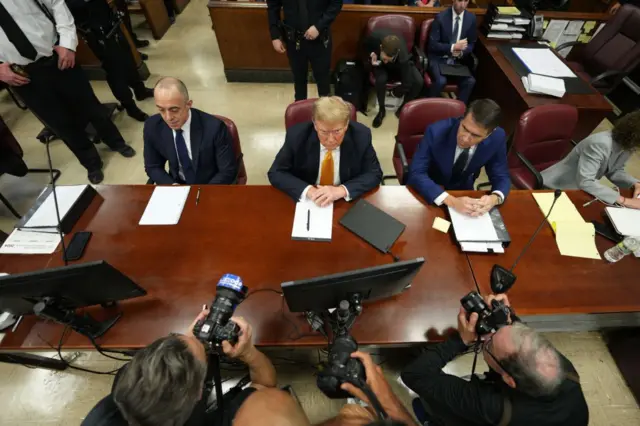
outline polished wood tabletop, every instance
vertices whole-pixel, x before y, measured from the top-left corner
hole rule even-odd
[[[250,292],[267,288],[279,290],[282,282],[313,277],[394,262],[392,257],[381,253],[341,226],[338,221],[353,204],[342,201],[335,203],[332,242],[292,241],[291,234],[295,203],[281,192],[269,186],[202,186],[198,206],[195,201],[197,189],[192,187],[179,224],[174,226],[138,226],[139,221],[153,190],[154,186],[97,186],[102,199],[94,201],[74,229],[94,232],[81,262],[104,259],[149,292],[147,296],[122,302],[118,307],[124,314],[120,321],[98,341],[103,347],[134,348],[142,347],[168,332],[185,332],[204,304],[212,304],[218,279],[225,273],[233,273],[242,277]],[[467,260],[449,235],[433,230],[432,224],[436,216],[445,217],[445,212],[438,207],[428,206],[404,186],[380,187],[365,198],[405,224],[407,228],[392,248],[393,253],[403,260],[424,257],[426,262],[410,288],[400,295],[386,300],[364,304],[364,311],[351,331],[360,344],[405,344],[441,339],[455,324],[460,298],[476,287]],[[273,292],[263,291],[252,294],[238,307],[236,314],[245,317],[253,326],[255,344],[263,346],[324,344],[321,336],[306,336],[311,331],[301,314],[290,314],[281,296]],[[47,342],[56,346],[62,330],[60,325],[44,323],[27,316],[16,332],[6,335],[0,349],[47,349]],[[59,252],[51,256],[0,255],[0,271],[17,272],[62,265]],[[90,342],[83,336],[72,334],[64,343],[65,348],[91,348]],[[99,318],[107,312],[100,307],[86,310]]]
[[[598,260],[570,257],[560,255],[551,226],[546,223],[514,270],[517,280],[507,295],[520,316],[576,314],[604,314],[631,312],[640,312],[640,287],[638,277],[639,259],[629,255],[617,263],[611,264],[604,260]],[[530,191],[510,191],[507,202],[499,208],[512,241],[504,255],[468,254],[480,290],[484,294],[490,293],[490,273],[494,263],[510,268],[535,231],[544,217]],[[604,204],[597,202],[582,206],[594,198],[581,191],[566,191],[585,221],[596,220],[603,223]],[[596,235],[596,244],[600,255],[615,244],[601,236]]]

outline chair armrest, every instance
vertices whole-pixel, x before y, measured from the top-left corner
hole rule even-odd
[[[427,71],[428,67],[428,59],[424,52],[420,47],[416,46],[414,46],[415,63],[419,71],[423,72],[423,73]]]
[[[483,190],[481,189],[486,188],[492,186],[490,182],[485,182],[477,185],[476,190]]]
[[[560,45],[561,46],[556,46],[555,50],[558,51],[559,51],[565,48],[570,47],[581,44],[585,44],[584,43],[577,41],[570,41],[572,42],[567,42]]]
[[[534,189],[542,189],[543,187],[543,179],[540,173],[530,162],[524,155],[519,152],[515,152],[518,157],[529,171],[533,174],[536,180],[536,185]]]
[[[613,70],[609,70],[602,73],[591,79],[590,83],[593,84],[597,82],[614,76],[620,79],[621,81],[627,75],[626,73],[622,71]]]
[[[396,144],[396,148],[402,165],[403,173],[403,182],[399,182],[403,185],[407,184],[406,183],[409,170],[409,166],[405,151],[403,146],[401,142],[397,142]]]
[[[472,68],[471,67],[471,72],[475,74],[476,71],[478,67],[479,62],[477,57],[472,51],[469,55],[469,61]]]
[[[240,169],[241,167],[244,154],[242,153],[241,153],[236,160],[236,166],[237,170],[236,175],[234,179],[233,184],[237,184],[240,172]]]

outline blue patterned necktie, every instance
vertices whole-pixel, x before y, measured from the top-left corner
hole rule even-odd
[[[452,168],[451,183],[456,184],[462,180],[465,168],[469,159],[470,153],[470,148],[464,148],[456,160]]]
[[[194,184],[196,179],[195,173],[193,167],[192,162],[189,156],[187,148],[182,129],[176,130],[175,140],[178,157],[185,179],[186,184]]]
[[[456,16],[455,20],[455,24],[453,28],[452,36],[453,44],[454,44],[458,42],[458,35],[459,29],[460,17]],[[455,58],[451,56],[446,60],[447,64],[451,65],[455,64]]]

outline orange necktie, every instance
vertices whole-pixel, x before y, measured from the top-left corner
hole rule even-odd
[[[333,156],[331,151],[327,151],[327,152],[322,162],[320,178],[319,184],[325,186],[334,186],[334,165]]]

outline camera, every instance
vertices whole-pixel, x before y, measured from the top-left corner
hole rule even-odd
[[[222,276],[217,285],[216,297],[211,305],[209,314],[205,319],[197,322],[193,330],[194,335],[206,346],[210,348],[219,347],[224,340],[228,341],[233,345],[237,342],[240,330],[237,324],[230,320],[237,306],[245,299],[248,289],[243,283],[242,279],[238,276],[231,274],[226,274]]]
[[[362,387],[366,382],[366,376],[364,366],[360,360],[351,357],[352,353],[358,350],[358,343],[349,335],[345,335],[336,338],[331,346],[328,357],[328,365],[317,375],[317,387],[328,397],[334,399],[348,398],[352,396],[340,388],[343,383],[351,383],[358,387]]]
[[[462,306],[469,315],[474,312],[478,314],[478,320],[476,326],[476,330],[479,335],[485,335],[497,331],[497,329],[509,323],[509,316],[512,312],[510,308],[501,301],[496,300],[492,300],[491,307],[487,305],[480,294],[476,291],[472,291],[460,300]]]

